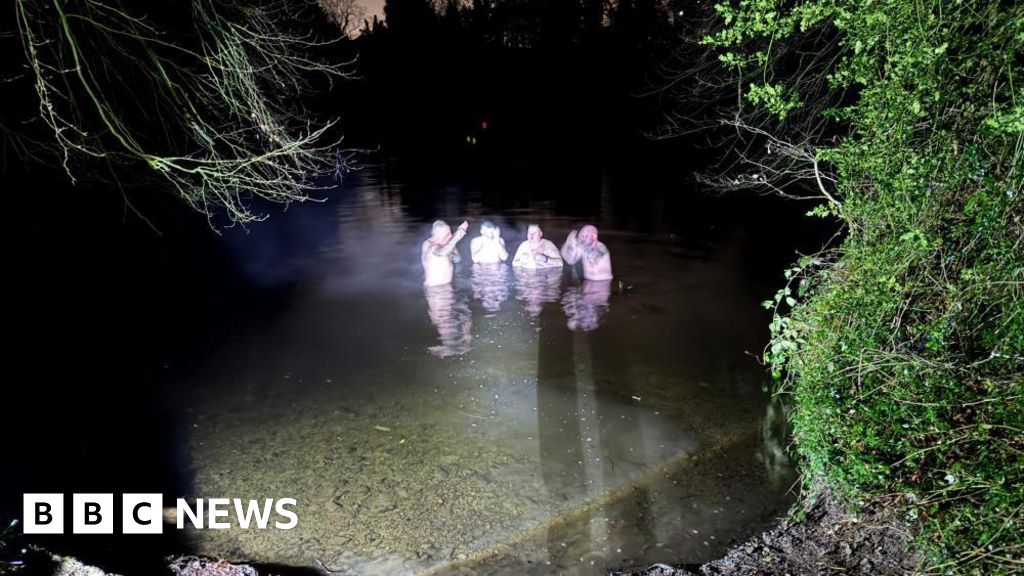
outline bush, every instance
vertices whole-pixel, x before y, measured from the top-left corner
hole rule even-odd
[[[800,101],[800,64],[780,82],[770,71],[793,38],[828,31],[841,48],[829,67],[828,90],[842,102],[819,112],[830,124],[811,136],[815,175],[819,163],[835,175],[829,201],[812,212],[841,220],[846,233],[836,247],[803,259],[787,272],[788,285],[766,306],[774,310],[771,342],[764,355],[779,380],[779,391],[792,394],[795,443],[807,478],[826,477],[855,497],[905,494],[906,515],[919,530],[928,570],[960,574],[1010,574],[1024,570],[1024,228],[1022,204],[1024,134],[1023,61],[1024,5],[999,1],[915,3],[886,0],[781,2],[745,0],[715,8],[725,27],[704,39],[730,66],[756,70],[762,80],[743,87],[747,103],[780,119],[814,103]],[[823,193],[830,179],[817,179]]]

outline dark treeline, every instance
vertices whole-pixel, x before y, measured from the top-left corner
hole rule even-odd
[[[347,142],[354,146],[383,144],[395,152],[408,150],[420,155],[431,149],[450,150],[452,146],[482,147],[503,144],[518,148],[527,141],[535,152],[574,148],[585,154],[594,149],[633,142],[658,126],[663,111],[656,98],[644,95],[663,81],[656,70],[659,62],[667,60],[679,43],[684,19],[708,8],[700,3],[671,0],[571,0],[552,2],[541,0],[480,0],[440,3],[427,0],[387,0],[384,19],[365,20],[360,31],[338,46],[333,58],[355,57],[359,79],[339,84],[331,96],[334,110],[341,114]]]

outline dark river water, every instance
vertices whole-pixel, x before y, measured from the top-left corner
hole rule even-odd
[[[674,179],[633,169],[507,166],[502,170],[465,170],[443,178],[417,178],[388,163],[366,165],[323,203],[305,203],[244,230],[227,230],[213,241],[245,288],[217,289],[215,272],[171,283],[155,294],[157,308],[175,310],[215,293],[234,311],[232,328],[162,320],[165,337],[153,339],[142,370],[157,391],[143,399],[161,406],[150,430],[140,432],[169,464],[158,483],[137,473],[126,486],[193,498],[296,498],[296,529],[188,531],[177,545],[230,560],[328,568],[334,573],[371,574],[598,574],[610,568],[658,562],[693,563],[715,558],[731,544],[771,525],[790,503],[795,475],[783,452],[786,440],[781,407],[769,397],[770,379],[757,360],[767,338],[768,314],[758,305],[778,288],[781,270],[804,238],[800,208],[758,198],[715,198]],[[573,269],[543,273],[469,265],[469,242],[485,218],[497,223],[512,253],[533,223],[559,246],[571,229],[592,222],[612,254],[615,278],[610,285],[590,285]],[[434,218],[471,223],[452,286],[424,290],[418,252]],[[115,436],[133,432],[109,427],[85,448],[47,437],[38,441],[50,454],[117,451]],[[165,334],[170,329],[176,342],[193,339],[207,344],[174,353]],[[131,455],[105,459],[131,469]]]
[[[388,574],[470,570],[480,573],[598,573],[610,567],[669,559],[694,563],[718,555],[729,542],[764,526],[785,508],[793,473],[779,452],[784,439],[772,435],[779,414],[764,392],[769,383],[754,357],[763,346],[765,315],[744,271],[761,240],[746,233],[740,221],[712,223],[714,238],[623,226],[632,193],[643,203],[645,194],[601,178],[576,215],[520,189],[520,205],[498,206],[489,192],[456,185],[439,191],[427,205],[454,225],[468,219],[473,237],[484,218],[496,222],[511,250],[524,239],[527,225],[536,222],[557,245],[581,222],[595,223],[612,254],[616,278],[610,285],[590,285],[570,270],[543,273],[469,265],[468,238],[460,247],[464,257],[452,286],[424,290],[418,248],[429,233],[429,207],[410,208],[404,183],[381,166],[362,170],[331,205],[295,216],[288,228],[306,237],[302,253],[263,260],[250,235],[231,239],[251,260],[251,274],[273,276],[285,265],[297,284],[283,311],[223,348],[180,386],[197,391],[180,406],[188,424],[187,455],[193,494],[297,499],[300,523],[293,531],[205,531],[192,534],[199,552],[236,559],[304,565],[320,562],[334,570]]]

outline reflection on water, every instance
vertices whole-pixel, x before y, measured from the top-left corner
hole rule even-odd
[[[539,316],[544,304],[558,302],[561,292],[561,282],[563,273],[561,268],[535,269],[516,267],[513,270],[515,282],[515,289],[516,299],[520,301],[527,312],[533,317]]]
[[[762,434],[760,458],[765,466],[767,477],[776,487],[785,489],[789,486],[782,486],[783,482],[790,481],[792,467],[787,450],[787,443],[790,436],[790,421],[788,417],[786,401],[784,396],[777,395],[772,397],[766,408],[762,426]]]
[[[323,566],[338,574],[598,574],[609,568],[655,561],[698,562],[721,553],[730,540],[747,537],[785,509],[792,472],[783,457],[764,466],[766,453],[764,373],[746,351],[763,347],[763,318],[756,298],[745,295],[737,273],[740,236],[727,237],[721,246],[684,252],[658,239],[601,225],[620,274],[638,288],[611,299],[611,283],[575,282],[563,271],[459,266],[453,284],[424,289],[417,249],[433,217],[409,217],[400,199],[369,177],[336,207],[337,239],[300,273],[301,281],[287,311],[255,332],[240,335],[193,378],[202,384],[183,410],[196,497],[296,498],[299,526],[289,531],[219,530],[192,533],[197,552],[239,560]],[[560,236],[576,224],[540,210],[521,210],[501,223],[512,246],[526,222],[537,222]],[[454,203],[442,217],[477,221],[484,207],[464,209]]]
[[[509,275],[508,266],[502,263],[477,263],[472,265],[471,276],[471,284],[474,299],[481,301],[484,310],[491,312],[498,311],[509,296]]]
[[[570,330],[588,332],[597,328],[602,318],[608,312],[612,280],[583,280],[582,284],[568,289],[562,301],[562,306],[567,318],[567,325]]]
[[[452,284],[444,284],[437,286],[425,286],[424,290],[429,316],[437,330],[440,344],[428,347],[430,353],[442,357],[464,354],[471,350],[472,334],[471,336],[472,321],[468,305],[456,292]]]

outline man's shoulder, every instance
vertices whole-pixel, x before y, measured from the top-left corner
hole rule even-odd
[[[421,250],[423,254],[432,254],[436,255],[436,251],[440,247],[430,240],[426,240],[422,245]]]

